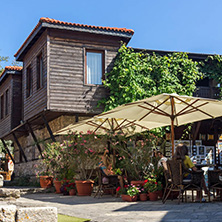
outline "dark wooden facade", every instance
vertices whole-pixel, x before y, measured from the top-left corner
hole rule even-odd
[[[50,30],[49,57],[49,77],[48,104],[47,109],[51,110],[81,113],[96,114],[100,113],[104,110],[101,108],[97,108],[98,101],[104,97],[108,93],[102,85],[84,85],[85,59],[85,54],[87,49],[93,49],[103,51],[105,55],[105,72],[109,71],[112,67],[112,64],[120,45],[118,39],[107,38],[107,36],[97,36],[94,34],[83,33],[78,35],[71,32],[60,32],[57,30]]]
[[[113,66],[113,62],[122,41],[127,43],[133,35],[133,31],[129,30],[113,28],[96,27],[86,26],[80,28],[78,24],[62,23],[56,20],[42,18],[39,23],[16,54],[16,59],[23,62],[22,83],[23,113],[23,121],[29,120],[43,111],[63,112],[90,116],[103,112],[103,107],[98,108],[97,105],[100,99],[107,95],[107,90],[101,85],[87,85],[84,83],[85,73],[85,58],[86,50],[98,50],[104,52],[104,72],[109,72]],[[37,90],[37,59],[39,54],[42,54],[43,60],[43,86]],[[30,67],[32,74],[31,87],[31,92],[28,97],[26,92],[27,82],[27,72]]]
[[[23,108],[23,120],[25,121],[36,115],[46,108],[47,108],[47,33],[46,30],[27,53],[24,57],[23,62],[22,82],[22,86]],[[43,85],[41,88],[37,89],[37,58],[40,53],[42,53],[43,59]],[[26,76],[27,68],[30,67],[32,71],[32,75],[31,94],[28,98],[26,95]]]
[[[1,139],[5,135],[9,133],[13,128],[19,125],[22,118],[21,114],[22,110],[22,94],[21,96],[22,88],[22,83],[21,85],[22,77],[22,71],[21,73],[22,68],[20,67],[6,67],[0,78],[0,97],[2,101],[1,102],[1,110],[0,127],[0,131]],[[5,101],[8,100],[7,102]]]

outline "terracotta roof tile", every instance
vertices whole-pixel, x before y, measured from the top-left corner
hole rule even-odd
[[[32,35],[43,22],[53,24],[58,24],[70,26],[79,27],[88,28],[104,30],[110,31],[114,31],[126,33],[134,34],[134,30],[130,29],[122,28],[110,27],[94,26],[90,25],[86,25],[75,23],[65,22],[49,18],[45,17],[41,17],[38,23],[32,31],[25,41],[19,49],[14,56],[16,57],[19,53],[23,47],[28,41],[29,39]]]
[[[20,71],[24,68],[23,67],[15,66],[6,66],[2,73],[1,72],[0,77],[4,75],[3,74],[7,71]]]
[[[40,17],[40,22],[44,22],[48,23],[59,24],[72,26],[88,28],[101,29],[103,30],[114,31],[124,32],[134,34],[134,30],[130,29],[122,28],[110,27],[94,26],[90,25],[86,25],[75,23],[65,22],[53,19],[47,18],[42,17],[41,19]]]

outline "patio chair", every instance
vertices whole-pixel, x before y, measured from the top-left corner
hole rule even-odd
[[[166,181],[166,185],[162,201],[164,204],[173,190],[174,191],[179,192],[178,201],[179,204],[182,195],[182,202],[183,200],[183,194],[185,194],[185,200],[187,203],[187,198],[186,191],[191,189],[192,193],[192,202],[193,200],[193,191],[195,190],[200,192],[200,203],[202,199],[202,181],[203,173],[202,171],[192,172],[188,171],[184,166],[182,160],[168,160],[167,163],[167,170],[164,170],[165,174]],[[191,179],[184,179],[184,173],[188,173],[187,172],[191,173]]]
[[[209,191],[212,190],[213,191],[213,195],[215,199],[215,191],[220,191],[220,200],[222,200],[222,170],[208,170],[208,185]],[[208,194],[208,198],[210,202],[210,192]]]
[[[94,196],[95,198],[98,195],[100,198],[103,195],[106,190],[112,191],[111,192],[112,196],[114,195],[114,191],[115,191],[119,184],[118,175],[106,175],[99,166],[97,169],[98,185],[98,187],[96,192]],[[104,178],[108,178],[106,180],[102,179]]]

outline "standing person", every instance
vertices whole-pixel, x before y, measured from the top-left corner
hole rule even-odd
[[[205,159],[208,165],[209,164],[213,164],[213,150],[211,147]]]
[[[10,155],[8,158],[8,169],[10,176],[12,176],[14,169],[14,164],[11,158],[10,159]]]
[[[194,171],[197,171],[197,169],[187,154],[188,154],[188,149],[186,145],[182,144],[178,144],[177,148],[176,146],[176,151],[173,157],[173,159],[178,160],[183,160],[184,166],[188,169],[190,169]],[[202,181],[205,193],[206,194],[208,194],[209,191],[208,190],[205,183],[204,177],[203,176]],[[184,179],[191,179],[191,174],[187,173],[185,174],[184,175]],[[196,201],[200,201],[200,192],[197,192],[197,194]],[[205,199],[201,200],[204,201],[205,201]]]
[[[167,170],[167,164],[166,166],[167,159],[163,154],[161,151],[157,151],[156,153],[157,155],[160,159],[158,162],[157,166],[158,170],[161,166],[162,167],[166,170]]]

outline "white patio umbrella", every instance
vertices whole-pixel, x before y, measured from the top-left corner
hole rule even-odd
[[[87,131],[90,131],[100,135],[106,134],[110,132],[123,133],[128,135],[132,135],[136,133],[140,133],[144,131],[150,130],[150,129],[162,126],[162,124],[160,123],[154,122],[149,124],[146,122],[142,121],[130,120],[122,118],[107,118],[106,119],[105,114],[103,118],[97,118],[97,116],[92,117],[94,118],[87,119],[75,124],[71,124],[64,128],[54,133],[56,135],[65,135],[71,132],[78,132],[87,133]]]
[[[123,105],[104,113],[96,116],[99,118],[124,118],[131,121],[134,120],[138,121],[147,122],[147,127],[149,127],[149,124],[153,125],[158,124],[161,126],[171,125],[171,135],[172,149],[172,153],[174,153],[174,126],[179,126],[184,124],[217,117],[222,116],[222,102],[218,100],[208,99],[195,97],[185,96],[181,96],[177,94],[161,94],[156,96],[155,96],[134,102]]]

